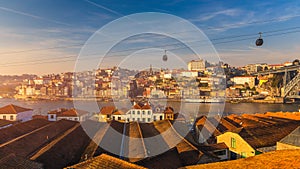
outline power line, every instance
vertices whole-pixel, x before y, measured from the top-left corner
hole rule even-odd
[[[50,59],[26,62],[15,62],[3,64],[0,64],[1,67],[18,66],[29,65],[27,64],[33,65],[47,63],[59,63],[63,62],[76,61],[73,59],[69,59],[67,58],[72,58],[78,56],[76,55],[72,55],[70,56],[54,59]],[[299,33],[300,31],[300,30],[296,30],[298,31],[292,31],[280,33],[275,33],[263,36],[266,37],[279,36],[288,34],[293,33]],[[252,39],[256,37],[247,37],[249,38],[237,39],[238,40],[223,41],[215,43],[214,44],[230,43],[242,41]],[[80,58],[78,59],[80,60],[88,60],[104,58],[104,56],[99,57],[99,54],[95,53],[93,54],[89,54],[84,56],[96,56],[98,57]],[[181,46],[183,47],[170,48],[169,51],[188,48],[185,46]],[[127,56],[123,54],[120,55],[112,55],[108,57],[116,57]],[[169,45],[161,45],[156,47],[161,47],[161,48],[169,46],[174,46],[174,43],[173,45],[167,44]],[[149,47],[147,47],[139,48],[139,50],[152,48],[156,48],[153,46]],[[135,51],[138,49],[136,48],[132,49],[130,49]],[[117,51],[120,52],[124,52],[125,50],[121,51]],[[130,51],[129,49],[125,51]],[[152,50],[151,54],[153,52]]]
[[[0,53],[1,55],[5,55],[21,53],[32,52],[40,51],[44,51],[58,49],[65,49],[75,47],[79,47],[85,45],[85,43],[78,43],[74,44],[62,46],[60,46],[45,48],[41,48],[25,50],[9,52],[4,52]],[[251,34],[246,34],[231,36],[209,39],[212,41],[217,41],[232,38],[232,39],[242,37],[252,37],[255,35],[257,35],[257,33],[253,33]],[[270,33],[286,31],[291,30],[300,29],[300,27],[292,27],[288,28],[280,29],[277,30],[265,31],[261,33],[266,34]],[[100,43],[87,44],[90,45],[95,45],[109,42],[113,42],[111,41],[104,41]],[[190,31],[180,31],[182,32],[178,32],[170,33],[171,34],[175,34],[188,32]],[[204,40],[198,40],[201,41],[206,41]]]
[[[236,28],[236,26],[240,26],[254,24],[269,23],[278,21],[282,21],[297,17],[300,17],[300,15],[296,15],[292,16],[284,17],[280,18],[282,17],[277,18],[273,18],[268,20],[254,21],[242,23],[232,24],[227,25],[218,27],[209,27],[205,29],[211,30],[215,30],[227,28]]]

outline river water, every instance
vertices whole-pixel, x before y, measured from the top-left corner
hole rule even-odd
[[[285,112],[293,112],[298,111],[298,104],[273,104],[251,103],[239,103],[235,104],[229,103],[220,104],[214,103],[213,104],[207,103],[189,103],[173,102],[169,102],[168,105],[174,108],[176,112],[182,112],[195,115],[207,115],[213,107],[217,107],[223,109],[224,115],[233,114],[251,114],[255,113],[276,112],[282,111]],[[33,109],[35,114],[39,114],[46,115],[48,111],[53,110],[60,108],[70,108],[74,107],[73,101],[65,101],[61,100],[53,101],[45,100],[33,101],[29,101],[10,99],[2,98],[0,101],[0,105],[1,107],[9,104],[13,104],[24,107]],[[91,112],[98,112],[100,108],[106,105],[114,105],[110,102],[97,102],[98,106],[95,107],[95,102],[91,101],[79,101],[80,107],[82,109]]]

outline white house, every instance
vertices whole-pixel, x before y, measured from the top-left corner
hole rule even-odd
[[[22,122],[31,120],[32,119],[33,111],[32,109],[26,108],[25,108],[11,104],[0,108],[0,119],[2,119],[12,121],[22,121]]]
[[[48,112],[48,120],[51,121],[57,121],[63,119],[75,121],[79,121],[81,122],[86,120],[87,118],[88,120],[89,112],[72,108],[73,109],[62,109],[54,111],[52,111]]]
[[[165,110],[161,111],[159,110],[161,109],[153,109],[150,105],[149,103],[142,104],[138,104],[134,103],[133,107],[129,110],[127,112],[125,111],[118,110],[117,108],[113,106],[109,106],[103,107],[100,111],[100,113],[96,115],[96,119],[99,121],[104,122],[112,120],[115,120],[128,122],[132,122],[134,121],[144,123],[150,123],[156,121],[168,119],[169,120],[174,120],[174,110],[168,106]]]
[[[150,105],[147,102],[145,105],[141,106],[139,104],[135,104],[135,102],[133,106],[126,114],[126,121],[128,122],[132,121],[143,122],[148,122],[148,123],[159,120],[163,120],[164,118],[164,114],[162,113],[153,113],[153,111]]]

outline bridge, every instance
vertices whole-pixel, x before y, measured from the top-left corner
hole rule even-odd
[[[297,75],[284,86],[284,90],[283,97],[286,98],[291,98],[298,99],[300,98],[299,94],[300,88],[300,75],[299,70],[297,74]]]
[[[279,74],[283,74],[283,92],[281,95],[283,98],[288,99],[300,99],[300,65],[291,65],[293,66],[288,66],[280,68],[281,69],[263,71],[253,74],[258,76],[262,75]]]
[[[262,75],[277,74],[289,72],[299,71],[300,69],[300,65],[294,65],[290,66],[286,66],[278,69],[273,70],[273,69],[271,70],[261,71],[253,74],[255,75],[259,75],[257,76]]]

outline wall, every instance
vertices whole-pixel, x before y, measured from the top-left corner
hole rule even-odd
[[[56,114],[48,114],[48,121],[56,121]],[[53,117],[53,118],[50,117],[54,116]]]
[[[214,154],[220,158],[220,160],[224,161],[225,160],[229,160],[230,158],[229,159],[230,155],[229,157],[230,154],[228,149],[224,149],[222,150],[217,150],[213,151]],[[224,154],[221,155],[220,153],[222,152],[223,153],[224,151]]]
[[[234,153],[236,154],[236,158],[241,158],[242,152],[245,153],[246,158],[247,157],[254,156],[255,154],[255,149],[254,149],[242,138],[237,134],[235,133],[229,132],[227,132],[221,135],[217,136],[217,143],[221,143],[224,142],[229,148],[230,152]],[[233,148],[231,145],[231,138],[235,138],[236,142],[236,148]]]
[[[16,114],[1,114],[0,117],[0,119],[4,119],[4,115],[6,117],[5,120],[16,121],[17,119],[16,118]],[[11,119],[11,116],[13,116],[13,119]]]
[[[57,121],[64,119],[69,120],[75,121],[79,121],[79,117],[57,117]]]
[[[276,150],[280,150],[295,149],[300,149],[300,147],[295,146],[283,143],[278,142],[277,141]]]
[[[32,119],[33,113],[33,111],[31,110],[27,111],[19,113],[18,113],[16,118],[18,119],[16,120],[24,121],[22,122],[27,121],[28,121]]]

